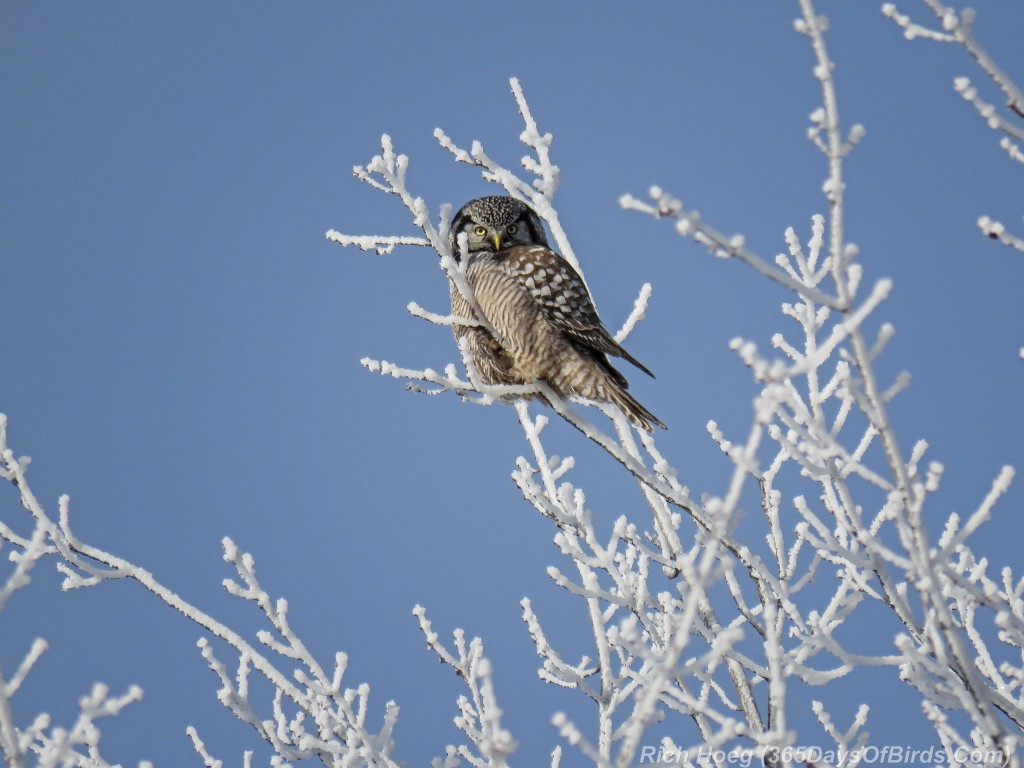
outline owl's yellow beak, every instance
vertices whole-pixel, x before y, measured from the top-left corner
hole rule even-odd
[[[493,239],[495,246],[496,251],[501,251],[501,236],[498,232],[493,235]]]

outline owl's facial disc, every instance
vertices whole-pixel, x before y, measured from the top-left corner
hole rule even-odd
[[[475,199],[464,205],[454,217],[450,240],[453,253],[457,250],[458,237],[465,233],[469,253],[483,251],[494,252],[520,245],[536,245],[547,246],[542,224],[537,216],[528,206],[507,196],[489,196]],[[459,258],[457,251],[454,257]]]

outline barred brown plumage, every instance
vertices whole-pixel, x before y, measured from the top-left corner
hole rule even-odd
[[[459,260],[458,236],[467,235],[466,279],[475,302],[498,338],[480,326],[454,324],[455,339],[467,338],[471,359],[485,384],[529,384],[541,379],[562,397],[575,396],[616,405],[644,430],[667,427],[628,392],[628,380],[608,362],[608,354],[623,358],[653,377],[652,373],[617,343],[601,322],[583,279],[567,260],[549,248],[541,220],[529,206],[509,196],[493,196],[474,199],[462,207],[453,218],[449,239],[454,257]],[[470,320],[478,319],[469,300],[451,283],[452,315]]]

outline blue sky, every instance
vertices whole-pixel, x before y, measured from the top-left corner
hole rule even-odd
[[[582,613],[546,579],[554,530],[524,503],[508,476],[525,447],[512,410],[416,396],[358,366],[365,355],[438,370],[458,356],[449,333],[407,315],[408,301],[443,312],[448,291],[431,252],[413,247],[381,257],[328,244],[323,233],[415,234],[401,206],[353,179],[350,168],[376,154],[384,131],[411,157],[410,184],[434,208],[492,192],[471,168],[455,166],[431,136],[438,125],[463,146],[475,138],[507,166],[523,155],[508,77],[518,76],[562,173],[559,212],[608,326],[619,327],[643,281],[655,284],[651,310],[628,346],[659,378],[634,384],[637,397],[671,427],[660,443],[695,491],[721,492],[730,469],[704,430],[711,418],[736,439],[746,436],[754,387],[727,342],[741,335],[767,348],[786,294],[735,264],[715,260],[662,224],[619,209],[618,197],[660,184],[765,257],[782,251],[786,226],[808,235],[811,214],[823,211],[824,160],[805,138],[808,114],[820,103],[809,44],[792,30],[796,3],[507,4],[427,3],[7,4],[0,11],[0,292],[0,403],[14,448],[35,458],[29,479],[51,512],[60,493],[72,495],[72,519],[81,538],[143,565],[169,586],[242,631],[256,625],[254,613],[223,593],[220,539],[227,534],[254,556],[266,589],[289,598],[294,626],[324,660],[340,648],[351,654],[348,683],[369,682],[379,712],[390,698],[401,704],[398,757],[420,765],[452,741],[459,681],[427,652],[410,609],[422,602],[443,637],[458,625],[486,640],[508,726],[521,743],[518,764],[537,764],[557,741],[548,717],[558,708],[586,714],[573,693],[549,688],[535,678],[536,657],[520,617],[519,599],[528,594],[556,638],[584,650],[574,628]],[[868,134],[847,164],[849,239],[858,244],[868,280],[894,278],[892,298],[876,315],[898,331],[879,367],[884,376],[909,369],[913,385],[892,407],[906,446],[924,436],[947,472],[930,514],[972,511],[1003,463],[1024,467],[1022,255],[980,237],[973,222],[983,212],[1022,232],[1022,173],[996,146],[997,137],[951,89],[956,74],[984,83],[965,53],[951,46],[907,42],[873,3],[824,3],[843,121],[864,123]],[[104,754],[123,763],[197,764],[183,730],[194,723],[218,758],[237,763],[254,738],[214,700],[215,683],[194,645],[201,632],[128,582],[63,595],[46,565],[0,616],[0,666],[10,671],[37,634],[52,646],[13,704],[21,725],[42,708],[65,722],[93,680],[143,686],[147,698],[104,725]],[[1024,8],[981,1],[976,33],[1007,70],[1024,80]],[[975,545],[997,565],[1019,563],[1021,489],[1015,486]],[[630,484],[595,477],[587,486],[597,514],[608,521],[639,502]],[[557,426],[551,450],[576,455],[592,475],[616,474],[609,461]],[[881,709],[868,726],[880,738],[895,736]],[[21,513],[9,488],[2,501],[4,521]],[[874,671],[864,686],[899,684]],[[906,0],[902,7],[925,20],[924,5]],[[913,705],[903,690],[893,706]]]

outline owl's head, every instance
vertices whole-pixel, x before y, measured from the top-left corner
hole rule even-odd
[[[509,196],[489,196],[475,199],[465,204],[454,216],[450,232],[450,245],[455,259],[459,260],[458,237],[462,232],[468,236],[468,252],[489,251],[496,252],[508,247],[519,245],[548,245],[540,218],[529,206]]]

